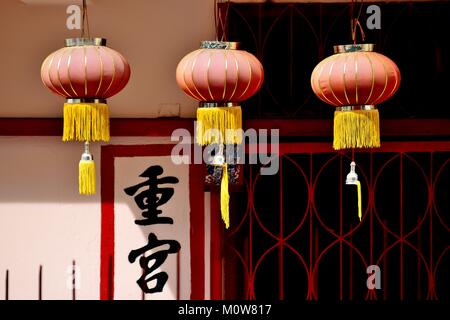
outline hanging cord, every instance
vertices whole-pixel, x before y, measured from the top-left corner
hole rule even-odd
[[[362,219],[362,201],[361,188],[361,184],[359,180],[357,180],[356,183],[357,188],[357,192],[358,210],[358,216],[360,222]]]
[[[228,27],[228,17],[230,5],[230,0],[227,0],[226,3],[226,10],[225,14],[224,21],[222,21],[222,34],[221,41],[227,41]]]
[[[88,12],[86,0],[83,0],[82,3],[82,12],[83,10],[82,18],[82,22],[81,37],[84,38],[86,34],[85,33],[85,26],[87,29],[87,37],[90,38],[90,30],[89,25]]]
[[[219,0],[214,0],[214,21],[215,25],[216,41],[220,40],[219,39],[219,30],[221,30],[222,34],[221,33],[220,41],[227,41],[228,18],[229,9],[230,5],[230,0],[223,1]],[[223,11],[219,9],[219,4],[221,4],[222,3],[226,3],[225,17],[223,17],[222,12]]]
[[[218,41],[218,10],[219,12],[218,5],[218,1],[216,0],[214,0],[214,18],[215,36],[215,40]]]
[[[357,189],[357,195],[358,217],[361,222],[362,217],[362,205],[361,184],[356,173],[355,153],[355,149],[353,147],[351,150],[351,166],[350,164],[351,170],[347,176],[347,180],[345,184],[356,185]],[[360,7],[357,15],[355,18],[355,4],[358,0],[352,0],[351,5],[351,39],[355,45],[357,41],[356,35],[358,27],[359,29],[362,41],[365,41],[365,34],[359,19],[361,15],[363,6],[363,0],[361,0]]]
[[[354,44],[356,44],[357,40],[356,35],[358,27],[359,29],[362,41],[365,41],[365,34],[362,26],[359,20],[360,17],[362,13],[363,5],[364,0],[361,0],[360,7],[357,15],[355,19],[354,14],[355,10],[354,10],[357,0],[352,0],[351,7],[351,37]]]

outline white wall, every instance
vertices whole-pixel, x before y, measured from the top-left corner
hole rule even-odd
[[[76,164],[81,149],[75,144],[63,144],[59,138],[10,138],[0,137],[0,299],[4,299],[5,270],[10,268],[10,299],[38,299],[38,272],[39,264],[43,265],[44,299],[71,299],[71,291],[65,286],[68,277],[67,270],[74,258],[82,271],[81,288],[77,294],[80,299],[98,299],[100,232],[100,196],[82,197],[77,194],[77,173]],[[97,156],[99,149],[95,146],[94,152]]]
[[[82,146],[77,143],[62,143],[59,137],[0,137],[0,300],[5,299],[5,271],[10,269],[10,299],[38,299],[38,275],[39,265],[43,264],[43,299],[71,299],[71,290],[66,285],[70,275],[66,272],[74,259],[81,270],[81,287],[77,292],[77,299],[99,299],[100,251],[100,192],[91,197],[77,195],[77,167]],[[131,235],[123,235],[124,230],[117,230],[116,253],[123,255],[123,239],[131,239],[125,243],[133,246],[133,238],[141,243],[143,231],[135,232],[132,218],[137,214],[132,199],[125,199],[120,194],[115,203],[120,217],[116,219],[117,226],[124,226],[123,220],[128,219]],[[181,257],[182,298],[189,298],[190,286],[189,249],[189,223],[182,222],[175,233],[178,240],[182,245],[184,253]],[[122,289],[123,295],[117,290],[116,298],[140,298],[134,274],[125,276],[122,271],[121,279],[133,279],[125,283],[117,278],[118,289]],[[164,209],[173,213],[182,212],[186,214],[175,219],[179,222],[188,219],[189,207],[185,197],[189,195],[187,190],[181,190],[174,199],[174,203]],[[151,144],[170,143],[170,138],[113,138],[110,144]],[[119,189],[131,179],[137,179],[137,175],[123,174],[128,170],[123,166],[118,165],[117,180]],[[93,144],[92,149],[97,165],[97,180],[100,184],[100,144]],[[180,171],[178,188],[186,188],[186,172],[180,167],[171,169]],[[116,277],[120,276],[124,263],[117,263]],[[167,232],[159,230],[157,235],[162,239],[167,239]],[[152,158],[157,162],[166,163],[167,159]],[[136,267],[137,262],[132,266],[125,262],[125,269]],[[135,296],[126,296],[126,292],[137,292]],[[167,266],[173,269],[172,256]],[[159,298],[174,298],[168,294]],[[186,210],[174,210],[179,206]]]

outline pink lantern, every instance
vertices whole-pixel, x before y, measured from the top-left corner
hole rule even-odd
[[[64,129],[63,140],[94,141],[109,141],[109,111],[105,100],[119,92],[126,86],[130,77],[130,66],[123,56],[113,49],[106,47],[106,39],[96,38],[75,38],[66,40],[66,47],[58,50],[49,55],[42,64],[41,77],[45,86],[55,93],[66,98],[66,103],[64,107]],[[81,119],[87,117],[93,120],[86,122]]]
[[[262,65],[254,55],[242,50],[237,50],[237,44],[228,42],[205,42],[202,43],[202,48],[194,51],[185,56],[180,62],[177,68],[176,75],[177,83],[184,92],[195,99],[202,102],[215,102],[219,103],[238,102],[244,101],[254,95],[260,88],[263,82],[264,72]]]
[[[240,144],[242,140],[242,114],[240,103],[254,95],[261,88],[264,78],[264,71],[261,63],[254,55],[242,50],[238,50],[236,42],[210,41],[202,41],[201,48],[186,55],[179,63],[176,72],[176,79],[179,86],[186,94],[199,101],[200,105],[197,111],[196,142],[201,145],[218,144],[219,148],[212,161],[212,166],[223,166],[221,182],[221,214],[226,227],[230,225],[229,218],[228,167],[223,152],[223,144]]]
[[[50,54],[44,61],[41,68],[41,78],[45,86],[54,93],[67,99],[64,105],[64,120],[63,141],[85,141],[85,149],[80,164],[80,186],[79,190],[81,194],[95,194],[95,170],[92,156],[89,151],[89,141],[109,141],[110,136],[109,129],[109,110],[106,99],[120,92],[128,83],[130,76],[130,66],[124,57],[116,51],[106,46],[106,39],[98,38],[75,38],[66,40],[66,46]]]
[[[335,150],[354,148],[369,148],[380,147],[379,114],[376,105],[385,101],[394,95],[400,86],[401,78],[400,72],[396,64],[389,58],[374,51],[374,44],[335,45],[335,54],[326,58],[317,65],[311,74],[311,86],[313,91],[319,99],[331,105],[336,107],[334,122],[334,139],[333,146]]]

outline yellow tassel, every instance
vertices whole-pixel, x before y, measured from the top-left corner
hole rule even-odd
[[[358,215],[360,222],[362,218],[362,201],[361,190],[361,186],[360,181],[356,181],[357,188],[358,202]]]
[[[82,195],[92,195],[96,193],[96,183],[95,168],[95,164],[93,160],[81,160],[79,164],[79,193]]]
[[[196,140],[199,145],[220,144],[240,144],[242,141],[242,119],[242,112],[240,107],[215,107],[211,108],[197,108],[197,128],[196,133],[197,137]]]
[[[335,111],[334,120],[334,138],[333,147],[335,150],[355,148],[376,148],[380,146],[379,111],[375,109],[373,110]]]
[[[64,106],[64,122],[63,141],[103,141],[107,142],[110,138],[109,127],[109,109],[106,103],[66,103]]]
[[[230,225],[229,212],[229,199],[230,199],[228,187],[228,171],[227,164],[223,164],[223,169],[221,183],[221,216],[223,221],[224,221],[226,229],[228,229]]]

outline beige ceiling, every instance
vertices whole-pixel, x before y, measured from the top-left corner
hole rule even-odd
[[[213,1],[204,0],[90,0],[89,13],[91,35],[108,38],[108,45],[120,52],[128,59],[132,68],[132,75],[128,86],[119,94],[108,101],[113,117],[156,117],[160,115],[179,115],[192,118],[197,104],[180,91],[175,81],[175,72],[177,64],[184,55],[198,47],[201,40],[212,39],[214,34],[213,9]],[[63,99],[49,92],[42,84],[40,78],[40,66],[45,57],[51,52],[62,47],[65,38],[79,36],[80,30],[66,30],[66,15],[67,0],[0,0],[0,71],[0,117],[61,117]],[[76,5],[82,1],[72,0]],[[48,3],[61,3],[56,6]]]

